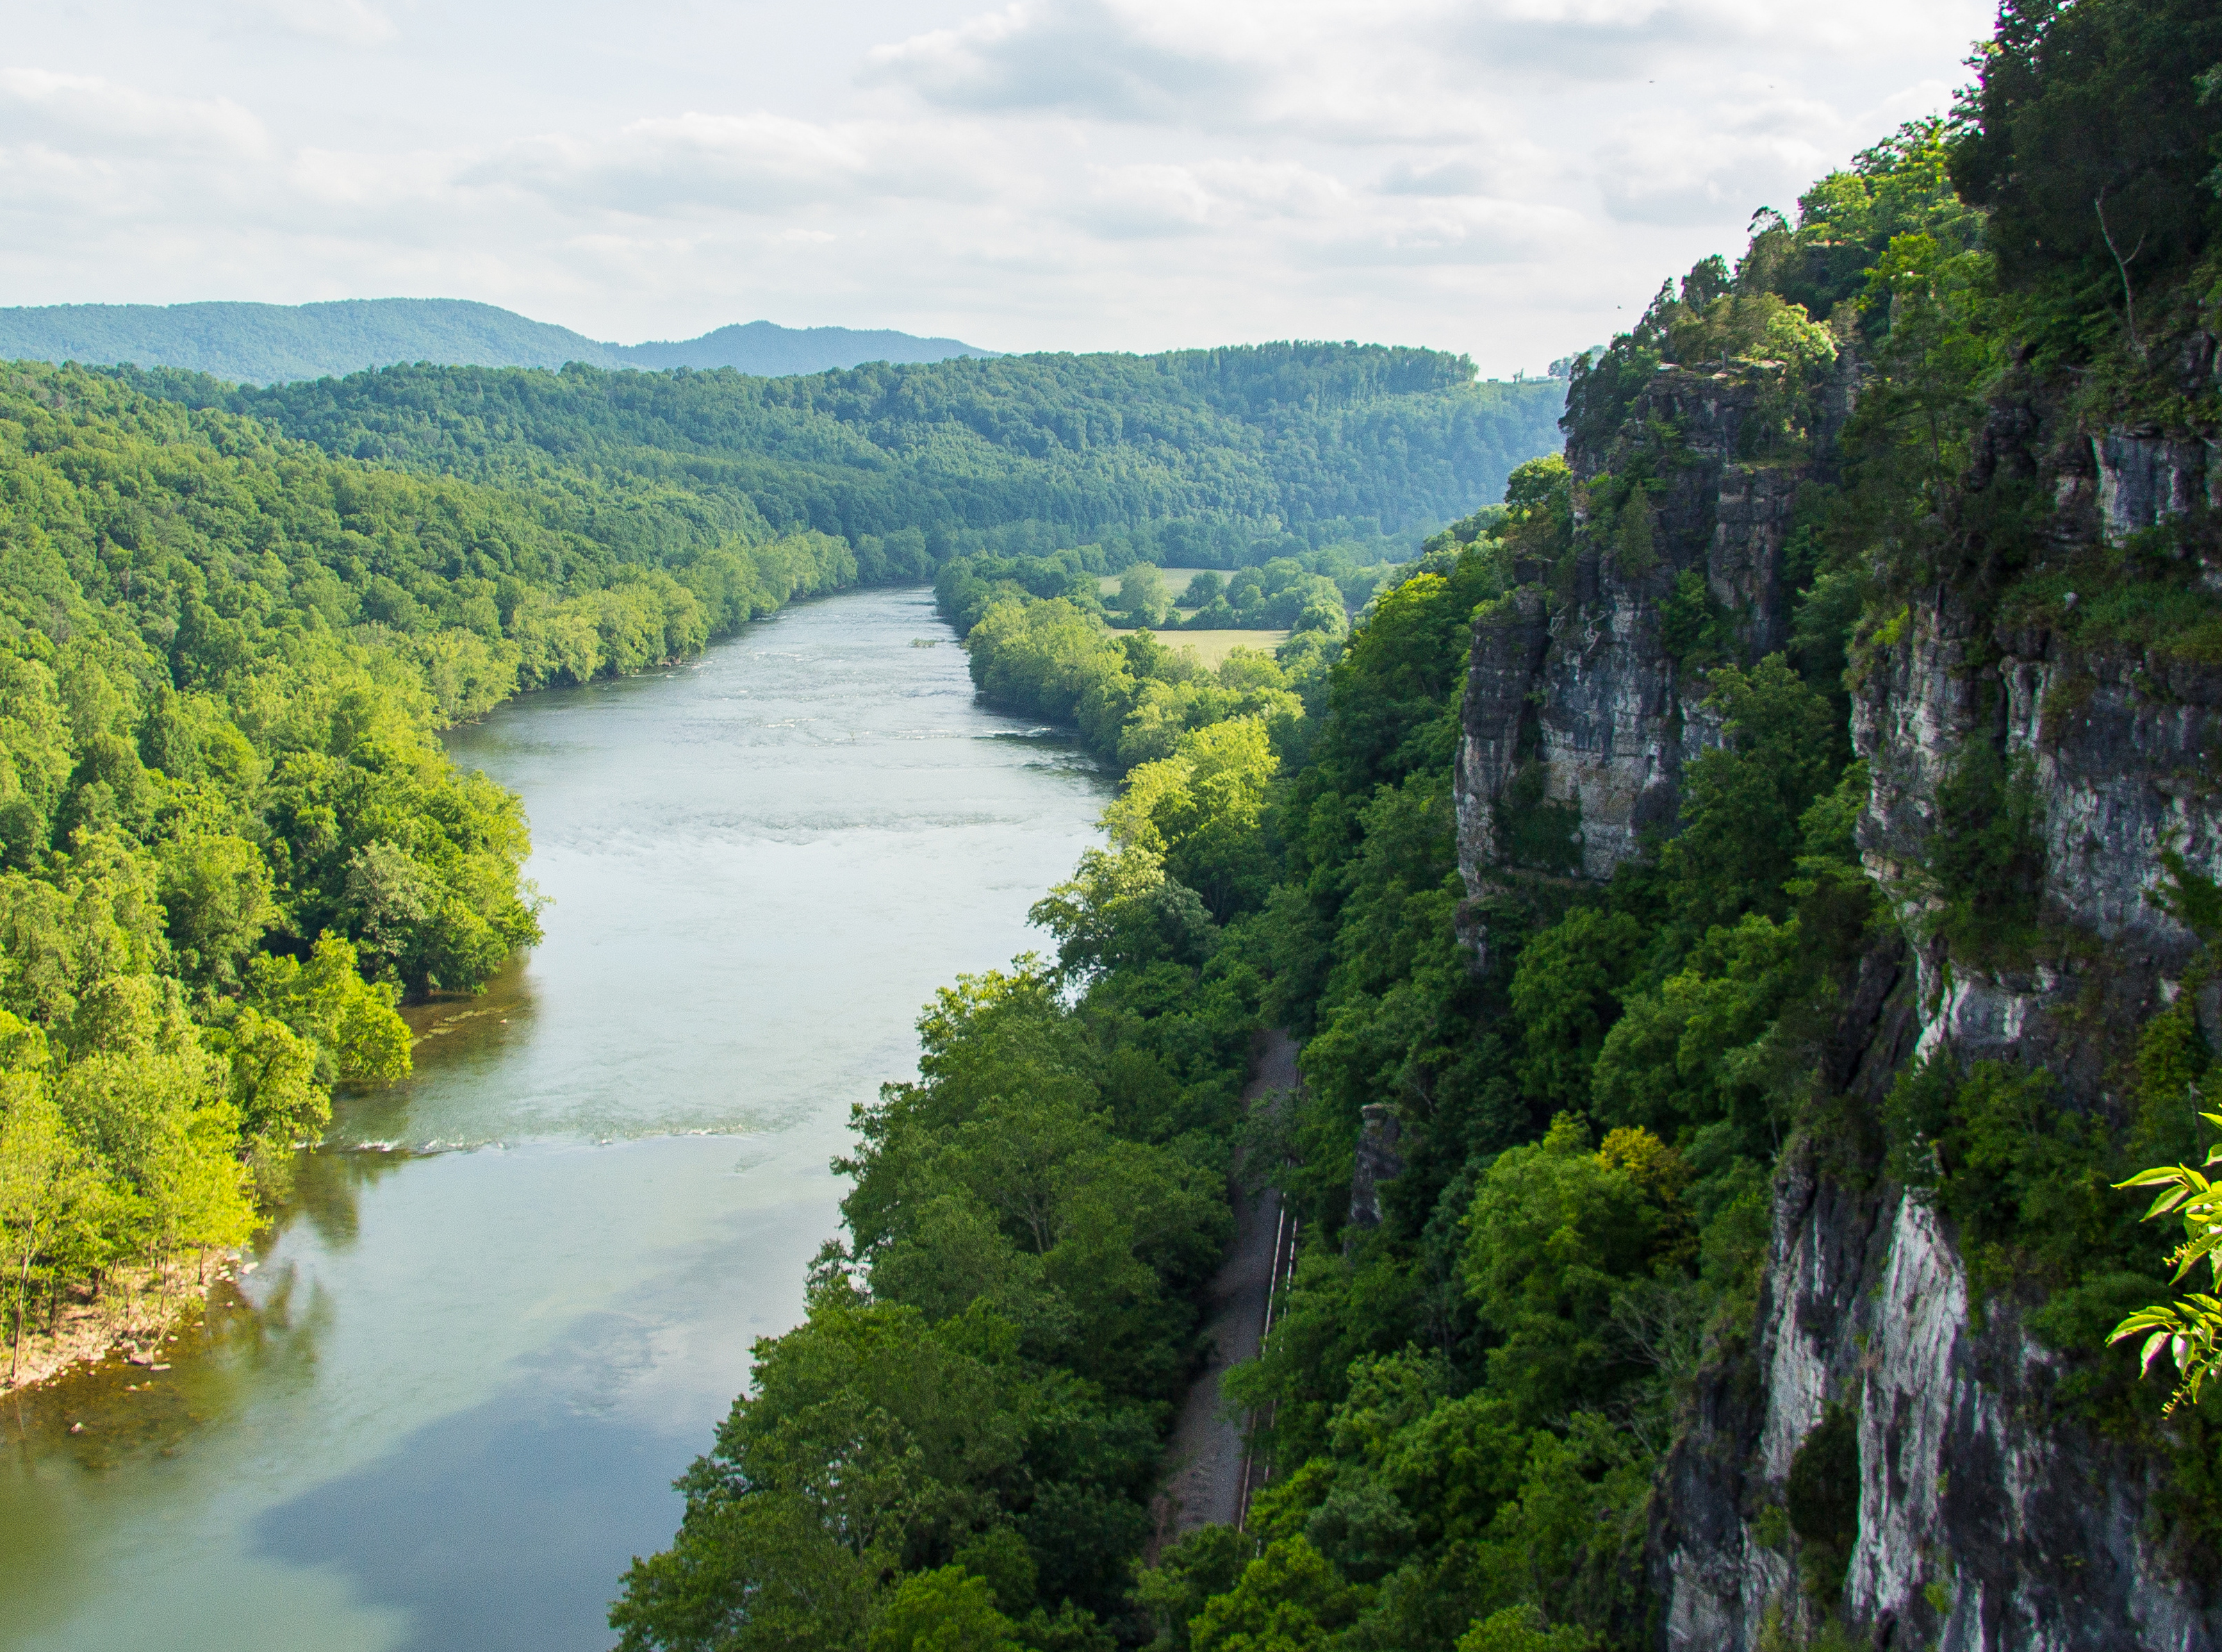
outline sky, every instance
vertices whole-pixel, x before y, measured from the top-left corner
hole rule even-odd
[[[480,299],[616,342],[691,336],[732,321],[896,328],[1005,350],[1154,349],[1302,336],[1414,344],[1468,352],[1485,375],[1532,373],[1629,324],[1666,275],[1742,245],[1747,223],[1907,120],[1946,110],[1993,0],[631,0],[624,5],[517,0],[53,0],[15,9],[0,45],[0,305],[442,296]]]

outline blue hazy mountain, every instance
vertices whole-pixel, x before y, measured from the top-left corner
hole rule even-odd
[[[923,363],[957,357],[988,358],[998,355],[950,338],[922,337],[888,330],[856,330],[836,327],[789,329],[761,320],[727,325],[691,340],[600,346],[612,355],[611,365],[646,368],[731,367],[750,374],[769,376],[851,367],[864,362]]]
[[[573,360],[606,367],[731,367],[751,374],[776,375],[845,368],[872,361],[913,363],[995,355],[953,339],[831,327],[787,329],[764,320],[723,327],[694,340],[622,345],[602,342],[489,305],[455,299],[386,298],[336,301],[292,306],[244,302],[207,302],[168,305],[74,305],[0,308],[0,358],[177,367],[230,381],[260,384],[340,375],[397,362],[556,367]]]

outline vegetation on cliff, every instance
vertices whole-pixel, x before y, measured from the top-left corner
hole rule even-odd
[[[1899,921],[1945,974],[2068,964],[2093,946],[2043,905],[2044,847],[2026,767],[1987,738],[1950,752],[1919,863],[1880,886],[1854,843],[1872,781],[1848,738],[1852,693],[1906,647],[1916,594],[1946,587],[1987,625],[2037,616],[2068,640],[2130,642],[2150,663],[2208,659],[2205,500],[2142,534],[2048,537],[2034,474],[2006,473],[1999,430],[2062,393],[2095,411],[2222,423],[2197,340],[2213,332],[2218,94],[2195,78],[2222,53],[2211,6],[2011,0],[1962,110],[1906,128],[1808,192],[1796,220],[1763,214],[1739,263],[1704,260],[1575,376],[1565,424],[1573,456],[1511,472],[1505,504],[1462,518],[1367,605],[1346,640],[1304,638],[1215,677],[1165,664],[1154,641],[1104,636],[1071,558],[972,563],[944,582],[986,693],[1079,724],[1092,748],[1132,769],[1103,850],[1043,907],[1071,996],[1036,1011],[1095,1027],[1111,1004],[1222,1014],[1216,1096],[1177,1153],[1225,1153],[1242,1014],[1304,1036],[1302,1096],[1242,1128],[1284,1174],[1307,1241],[1264,1355],[1228,1379],[1275,1467],[1243,1530],[1195,1533],[1128,1580],[1110,1563],[1082,1581],[1037,1518],[1033,1474],[901,1504],[948,1512],[941,1527],[867,1528],[815,1445],[773,1460],[758,1442],[805,1439],[781,1373],[811,1341],[873,1316],[929,1351],[995,1347],[1013,1385],[997,1413],[1021,1437],[1045,1382],[1172,1383],[1183,1357],[1172,1318],[1150,1318],[1127,1361],[1058,1347],[999,1262],[946,1289],[971,1257],[1053,1252],[1057,1236],[1018,1201],[929,1232],[926,1213],[975,1171],[926,1170],[980,1115],[899,1089],[870,1121],[848,1250],[832,1254],[807,1329],[761,1347],[760,1380],[693,1475],[679,1546],[637,1567],[615,1618],[636,1649],[784,1644],[764,1602],[800,1599],[805,1556],[838,1556],[849,1617],[823,1645],[1042,1647],[1120,1643],[1208,1652],[1637,1648],[1657,1632],[1643,1567],[1661,1470],[1704,1373],[1745,1368],[1767,1253],[1773,1175],[1798,1139],[1849,1184],[1886,1176],[1939,1215],[1967,1262],[1974,1302],[2017,1313],[2062,1373],[2027,1429],[2074,1421],[2148,1454],[2176,1555],[2213,1542],[2212,1429],[2202,1410],[2169,1424],[2106,1334],[2167,1279],[2134,1204],[2107,1184],[2193,1145],[2193,1102],[2216,1084],[2193,989],[2111,1040],[2107,1081],[2073,1090],[2037,1061],[1934,1056],[1855,1098],[1830,1041],[1867,967],[1902,953]],[[1680,772],[1677,808],[1605,881],[1585,879],[1579,813],[1551,795],[1524,723],[1477,895],[1459,876],[1453,797],[1472,638],[1564,621],[1605,566],[1631,581],[1657,573],[1662,509],[1693,461],[1682,429],[1636,413],[1668,365],[1736,403],[1742,467],[1795,470],[1782,649],[1761,654],[1756,622],[1693,573],[1662,581],[1655,617],[1685,716],[1711,731]],[[1798,1634],[1838,1611],[1857,1528],[1858,1423],[1829,1404],[1767,1506],[1733,1511],[1799,1582]],[[1168,1128],[1112,1096],[1113,1046],[1088,1063],[951,1014],[967,994],[1022,994],[1028,977],[969,986],[928,1016],[932,1096],[963,1071],[998,1097],[1058,1078],[1119,1137],[1154,1143]],[[812,1396],[812,1417],[864,1417],[920,1463],[944,1448],[895,1427],[866,1376]],[[1376,1208],[1351,1202],[1363,1109],[1388,1102],[1400,1131]],[[1126,1497],[1127,1561],[1140,1539],[1141,1442]],[[2213,887],[2179,877],[2176,898],[2212,916]],[[1167,1230],[1202,1245],[1203,1215]]]

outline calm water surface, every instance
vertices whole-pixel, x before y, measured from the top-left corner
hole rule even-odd
[[[478,1000],[436,1011],[409,1084],[341,1101],[327,1148],[305,1158],[297,1200],[166,1373],[113,1366],[0,1405],[0,1647],[356,1652],[606,1648],[603,1611],[629,1558],[667,1542],[680,1510],[670,1487],[746,1378],[750,1343],[799,1319],[804,1267],[838,1222],[829,1156],[844,1148],[849,1107],[915,1068],[912,1021],[934,987],[1039,942],[1023,914],[1089,842],[1105,785],[1066,744],[976,706],[957,646],[921,591],[836,596],[765,621],[684,671],[531,697],[455,736],[455,755],[521,793],[530,816],[548,941]]]

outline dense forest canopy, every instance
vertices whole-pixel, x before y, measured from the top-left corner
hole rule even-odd
[[[301,1144],[317,1140],[336,1083],[391,1081],[409,1066],[402,996],[475,989],[539,929],[518,800],[448,763],[435,732],[523,690],[634,672],[685,656],[792,599],[860,582],[922,579],[992,550],[1097,574],[1164,549],[1240,565],[1259,622],[1277,600],[1334,635],[1403,547],[1380,532],[1462,510],[1544,440],[1556,387],[1476,385],[1464,359],[1424,351],[1329,345],[869,368],[780,380],[713,373],[405,367],[255,391],[187,373],[14,364],[0,370],[0,1208],[12,1346],[73,1291],[245,1236]],[[1296,703],[1276,665],[1235,668],[1241,704]],[[1162,746],[1202,715],[1192,683],[1158,709]],[[1083,625],[1090,649],[1108,645],[1091,582]],[[1133,656],[1189,684],[1144,638]]]
[[[1552,445],[1562,386],[1477,382],[1466,359],[1434,351],[1341,344],[1279,344],[1158,355],[1048,355],[888,366],[781,379],[750,379],[729,371],[637,374],[569,366],[559,373],[420,366],[254,391],[171,371],[129,375],[152,394],[249,415],[335,455],[483,483],[564,492],[581,517],[652,559],[691,531],[676,516],[809,529],[848,539],[869,577],[921,577],[960,548],[1039,552],[1100,541],[1168,564],[1232,567],[1284,550],[1432,525],[1497,497],[1511,467]]]
[[[1831,1079],[1830,1028],[1894,918],[1854,842],[1869,781],[1848,738],[1849,693],[1904,633],[1909,595],[1949,579],[1995,613],[2040,612],[2065,636],[2135,642],[2155,660],[2216,660],[2222,609],[2181,536],[2213,533],[2208,513],[2050,570],[2018,473],[1963,490],[1988,419],[2047,352],[2100,410],[2181,408],[2167,368],[2215,314],[2222,20],[2195,0],[2010,0],[1962,111],[1904,128],[1754,228],[1742,260],[1708,259],[1663,289],[1635,328],[1577,363],[1564,425],[1580,462],[1535,459],[1368,598],[1346,637],[1325,627],[1207,672],[1144,631],[1114,642],[1093,623],[1093,569],[1009,546],[949,564],[938,589],[990,698],[1066,719],[1127,776],[1097,850],[1036,909],[1058,952],[946,991],[921,1021],[925,1076],[864,1110],[845,1238],[821,1257],[804,1327],[758,1345],[757,1379],[692,1472],[675,1546],[634,1566],[612,1617],[626,1649],[1154,1648],[1172,1652],[1597,1652],[1655,1644],[1659,1605],[1643,1561],[1662,1461],[1687,1427],[1697,1379],[1747,1357],[1770,1239],[1770,1183],[1793,1140],[1854,1177],[1869,1153],[1960,1235],[1976,1311],[2009,1293],[2060,1379],[2048,1404],[2136,1448],[2167,1491],[2155,1542],[2200,1567],[2222,1546],[2211,1407],[2169,1426],[2106,1332],[2168,1285],[2160,1250],[2109,1183],[2154,1159],[2188,1153],[2218,1080],[2187,992],[2135,1035],[2112,1111],[2081,1111],[2038,1067],[1918,1061],[1867,1112]],[[1496,812],[1497,883],[1472,900],[1458,869],[1453,782],[1472,638],[1565,610],[1598,565],[1651,569],[1657,506],[1689,457],[1680,430],[1630,411],[1668,362],[1750,390],[1742,462],[1822,465],[1795,498],[1787,648],[1756,656],[1749,622],[1685,573],[1659,606],[1687,711],[1718,732],[1683,771],[1678,813],[1605,883],[1583,880],[1575,811],[1547,796],[1530,750]],[[1264,1355],[1226,1379],[1275,1471],[1241,1530],[1207,1526],[1143,1565],[1152,1451],[1193,1345],[1190,1291],[1226,1222],[1221,1179],[1238,1140],[1279,1172],[1307,1240]],[[2024,967],[2077,940],[2046,930],[2026,776],[1978,745],[1955,757],[1926,863],[1905,872],[1949,957]],[[1791,1464],[1785,1501],[1742,1511],[1824,1626],[1809,1643],[1773,1617],[1760,1645],[1839,1644],[1861,1466],[1851,1411],[1832,1404]],[[1265,1025],[1303,1036],[1304,1092],[1246,1120],[1233,1103],[1244,1032]],[[1353,1210],[1354,1152],[1375,1103],[1394,1112],[1401,1167],[1365,1222]],[[2210,943],[2222,938],[2222,895],[2179,867],[2173,896]],[[1941,1615],[1955,1587],[1943,1572],[1917,1599]]]
[[[513,499],[343,465],[235,416],[161,404],[80,370],[19,365],[0,371],[0,1225],[7,1239],[10,1342],[83,1283],[248,1236],[256,1196],[284,1185],[296,1144],[317,1137],[336,1081],[392,1079],[409,1070],[409,1037],[392,1005],[402,990],[477,988],[517,946],[537,939],[537,898],[521,876],[527,830],[515,797],[449,764],[432,730],[491,704],[565,655],[583,667],[604,618],[662,657],[673,612],[694,600],[665,575],[651,602],[601,591],[582,606],[559,581],[575,550]]]

